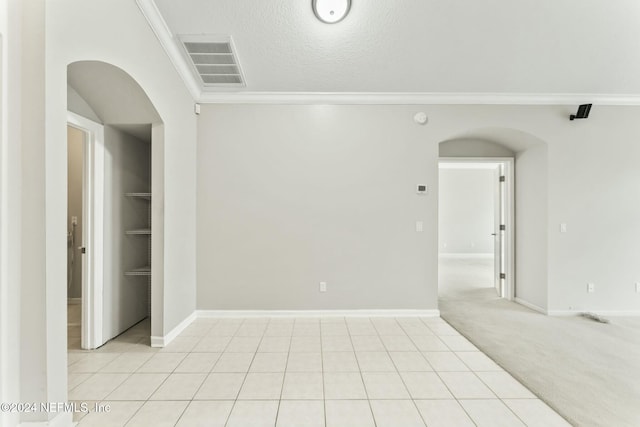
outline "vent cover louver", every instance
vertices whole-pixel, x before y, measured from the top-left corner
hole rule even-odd
[[[223,40],[212,40],[211,37],[181,37],[182,44],[186,52],[187,57],[192,64],[194,70],[205,87],[234,86],[244,86],[244,79],[230,38]]]

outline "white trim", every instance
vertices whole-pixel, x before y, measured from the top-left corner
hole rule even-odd
[[[525,307],[540,313],[547,315],[547,310],[543,309],[543,308],[536,305],[528,302],[517,297],[515,297],[514,300],[517,303]]]
[[[154,0],[136,0],[137,5],[148,22],[151,28],[179,74],[182,78],[189,92],[195,100],[201,98],[201,86],[194,77],[190,65],[184,57],[182,53],[181,49],[160,12]]]
[[[548,310],[547,313],[550,316],[577,316],[583,313],[592,313],[601,316],[624,317],[622,316],[631,317],[636,317],[640,316],[640,311],[636,310],[619,310],[621,311],[615,310],[611,311],[605,310]]]
[[[195,102],[215,104],[342,104],[365,105],[371,104],[390,105],[573,105],[588,103],[609,106],[635,106],[640,105],[640,95],[634,94],[627,95],[607,94],[547,94],[525,93],[424,93],[416,92],[412,93],[370,92],[353,93],[347,92],[338,93],[326,92],[213,92],[201,91]]]
[[[186,318],[170,331],[170,332],[163,336],[151,336],[151,347],[165,347],[172,341],[192,323],[197,317],[197,313],[198,312],[194,311]]]
[[[354,310],[197,310],[197,318],[244,318],[267,317],[440,317],[440,310],[419,310],[405,309],[389,310],[381,309],[377,310],[359,309]]]
[[[26,422],[20,423],[18,427],[72,427],[77,425],[77,423],[73,421],[73,413],[61,413],[52,419],[48,421],[36,422]]]
[[[463,259],[467,258],[478,259],[490,259],[494,258],[494,253],[439,253],[440,258]]]
[[[290,318],[299,317],[440,317],[440,310],[415,310],[409,309],[387,310],[383,309],[377,310],[371,310],[363,309],[361,310],[196,310],[168,333],[164,336],[151,336],[151,347],[165,347],[171,342],[192,323],[198,318],[235,318],[280,317]]]
[[[103,125],[76,114],[68,111],[67,116],[67,124],[84,132],[88,135],[85,145],[83,181],[83,240],[82,245],[87,249],[87,253],[82,256],[83,269],[81,347],[85,349],[95,349],[104,343],[102,330],[103,318],[104,242],[104,160],[105,154]]]
[[[82,300],[82,298],[68,298],[67,300],[67,304],[72,305],[76,305],[81,304]]]

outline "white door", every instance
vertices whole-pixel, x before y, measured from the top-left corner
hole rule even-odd
[[[80,256],[82,267],[82,292],[81,349],[94,349],[104,344],[102,331],[103,319],[103,249],[104,157],[104,130],[102,125],[70,112],[67,112],[67,125],[85,132],[83,171],[83,197],[82,248]]]

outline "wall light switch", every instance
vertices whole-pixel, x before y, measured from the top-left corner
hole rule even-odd
[[[327,283],[325,282],[320,282],[319,285],[319,291],[322,292],[326,292],[327,290]]]
[[[419,195],[426,195],[428,192],[428,186],[423,184],[418,184],[416,188],[416,193]]]
[[[72,216],[71,219],[71,224],[73,225],[77,225],[78,223],[78,217],[76,216]]]
[[[640,282],[636,282],[635,285],[636,293],[640,293]]]
[[[587,292],[590,293],[594,293],[595,291],[595,284],[593,283],[588,283],[587,286]]]
[[[423,230],[423,222],[421,221],[416,221],[416,232],[422,232]]]
[[[565,223],[561,223],[560,226],[560,232],[562,233],[566,233],[567,231],[567,224]]]

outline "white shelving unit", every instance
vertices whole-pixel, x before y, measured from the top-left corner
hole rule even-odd
[[[151,267],[149,266],[146,266],[138,268],[125,272],[126,277],[127,276],[150,276],[151,274]]]
[[[131,192],[124,194],[128,197],[139,198],[151,201],[151,193],[141,192]]]
[[[150,206],[148,206],[148,221],[149,227],[127,230],[126,229],[125,234],[131,236],[146,236],[149,238],[147,259],[148,263],[146,266],[139,267],[125,272],[126,276],[151,276],[151,269],[150,265],[151,257],[150,251],[151,245],[150,210]],[[143,192],[130,192],[125,194],[126,197],[148,201],[151,202],[151,193]]]
[[[134,230],[129,230],[125,231],[125,234],[130,235],[151,235],[151,229],[136,229]]]
[[[152,233],[151,228],[151,193],[147,192],[130,192],[125,194],[126,197],[136,200],[145,201],[149,203],[141,203],[146,204],[147,214],[147,223],[145,227],[126,230],[124,234],[133,238],[148,238],[147,249],[147,264],[143,266],[132,269],[125,272],[124,275],[130,277],[145,277],[147,286],[148,298],[147,312],[149,316],[151,312],[151,237]]]

